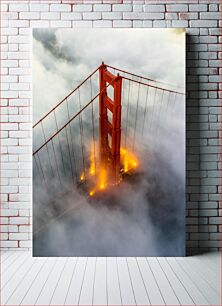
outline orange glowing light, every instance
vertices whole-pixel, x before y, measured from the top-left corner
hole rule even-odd
[[[89,158],[89,166],[86,170],[86,172],[82,172],[80,177],[80,181],[84,182],[87,178],[89,186],[88,195],[89,197],[93,197],[97,192],[103,192],[108,189],[108,186],[112,186],[117,185],[122,181],[121,173],[126,173],[137,168],[139,164],[138,158],[131,152],[127,149],[123,148],[120,149],[121,170],[119,180],[114,183],[109,171],[109,169],[106,164],[99,162],[96,165],[96,159],[94,154],[96,150],[92,142],[90,147]],[[86,173],[90,175],[86,176]]]
[[[83,172],[80,177],[80,179],[82,182],[85,178],[85,176]]]
[[[89,194],[91,196],[92,196],[96,193],[94,191],[90,191]]]
[[[95,155],[95,144],[92,142],[90,146],[90,167],[89,171],[90,175],[94,176],[96,172],[96,168]]]
[[[98,175],[98,183],[99,189],[103,190],[103,188],[104,190],[107,184],[107,172],[105,168],[104,167],[100,167]]]
[[[123,168],[124,172],[127,172],[133,168],[135,168],[138,164],[138,162],[136,156],[132,153],[125,149],[121,148],[120,150],[121,156],[121,161],[123,165]]]

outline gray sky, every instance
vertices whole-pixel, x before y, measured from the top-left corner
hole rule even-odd
[[[54,106],[86,77],[104,61],[106,63],[128,71],[179,86],[185,87],[185,31],[182,29],[70,29],[60,29],[56,30],[48,29],[34,29],[33,34],[33,76],[34,108],[33,115],[34,122],[42,117],[43,114],[48,111]]]

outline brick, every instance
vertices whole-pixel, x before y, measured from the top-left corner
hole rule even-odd
[[[173,4],[171,5],[166,5],[166,8],[167,12],[187,12],[188,10],[188,5],[186,5],[180,4],[182,5],[176,4],[175,5]]]
[[[23,13],[19,13],[19,19],[39,19],[40,17],[40,13],[38,12],[21,12]]]
[[[208,217],[217,216],[217,210],[205,209],[207,210],[201,209],[199,212],[199,216],[204,216]]]
[[[210,233],[210,240],[216,240],[221,241],[222,236],[221,233]]]
[[[1,209],[1,216],[4,217],[18,216],[18,212],[17,210],[9,209]],[[12,188],[16,189],[18,187],[16,186],[8,186],[8,188]],[[9,193],[14,193],[10,191]],[[6,188],[5,185],[4,187]]]
[[[4,146],[18,145],[18,140],[16,139],[12,139],[6,138],[8,139],[4,138],[6,139],[2,139],[1,145]]]
[[[132,11],[132,5],[130,4],[113,4],[112,7],[112,11],[127,12]]]
[[[125,27],[123,28],[128,27],[132,27],[132,21],[128,20],[114,20],[113,23],[113,27]]]
[[[220,225],[221,223],[221,217],[210,217],[209,220],[210,225],[211,224],[215,224]]]
[[[199,27],[197,28],[201,27],[199,28],[204,27],[204,28],[207,27],[211,28],[213,27],[217,27],[217,21],[215,20],[191,20],[190,23],[190,27]]]
[[[71,11],[71,5],[67,4],[51,4],[50,7],[50,11],[63,12]]]
[[[216,19],[220,20],[221,18],[221,13],[211,12],[201,12],[200,15],[200,19],[204,19],[208,20],[211,19],[216,20]]]
[[[82,20],[78,21],[72,21],[73,28],[74,27],[87,28],[91,28],[93,24],[92,25],[92,21],[88,20]]]
[[[0,232],[18,232],[18,226],[10,225],[1,225],[0,228]]]
[[[198,13],[179,13],[179,19],[185,20],[194,19],[198,19]]]
[[[15,154],[29,154],[31,151],[29,147],[21,146],[10,146],[12,147],[8,147],[8,153]]]
[[[0,247],[3,248],[11,248],[12,247],[17,248],[18,246],[18,242],[16,241],[0,241]]]
[[[150,13],[144,12],[144,13],[128,12],[123,12],[123,19],[164,19],[164,14],[162,13]]]
[[[19,3],[21,4],[16,3],[18,4],[9,4],[9,12],[18,11],[16,12],[27,11],[29,10],[29,5],[24,3]]]
[[[178,19],[178,13],[166,13],[165,15],[165,19],[174,20]]]
[[[9,219],[9,223],[12,224],[16,224],[21,225],[25,224],[24,225],[29,223],[29,222],[27,217],[10,217]]]
[[[174,27],[178,27],[183,28],[184,27],[188,27],[188,21],[186,20],[172,20],[172,26]]]
[[[73,12],[71,13],[61,13],[61,20],[81,20],[82,18],[82,14],[80,13]]]
[[[28,240],[28,233],[10,233],[9,236],[9,240]]]
[[[19,241],[19,247],[22,248],[31,248],[32,246],[31,241]]]
[[[190,234],[191,240],[197,240],[199,241],[204,240],[208,240],[208,233],[192,233]]]
[[[58,20],[60,19],[60,13],[58,12],[43,12],[45,13],[41,13],[41,19],[52,20]],[[70,14],[68,13],[62,13],[61,15],[66,14]]]
[[[50,24],[51,23],[47,20],[31,20],[30,23],[30,27],[33,28],[43,28],[47,27],[48,28]]]
[[[108,27],[112,27],[112,21],[110,20],[96,20],[94,21],[93,22],[93,27],[106,27],[104,28]]]
[[[207,4],[189,4],[189,11],[201,12],[202,11],[207,11]]]
[[[5,217],[0,217],[0,223],[1,225],[5,225],[9,223],[9,219]],[[1,195],[1,199],[2,201],[4,196],[2,195]]]
[[[24,226],[19,226],[19,232],[26,233],[30,233],[31,231],[30,226],[26,226],[28,225]]]
[[[159,12],[157,13],[161,12],[165,12],[165,8],[164,5],[160,4],[162,5],[154,5],[148,4],[150,5],[144,5],[143,8],[144,8],[144,12]]]
[[[97,12],[95,11],[102,12],[106,12],[111,11],[111,4],[94,4],[93,7],[93,11]]]
[[[143,5],[139,4],[135,4],[134,6],[133,4],[133,11],[138,12],[142,12],[143,10]]]
[[[77,5],[73,5],[73,11],[82,12],[91,12],[93,7],[92,6],[91,4],[75,4]]]
[[[93,20],[100,19],[102,18],[102,14],[99,12],[90,12],[88,13],[83,13],[83,19],[89,20]]]
[[[106,13],[102,13],[102,19],[108,19],[112,20],[117,19],[122,19],[122,14],[119,12],[104,12]]]
[[[2,60],[1,63],[2,67],[18,67],[18,61],[16,60]]]
[[[219,11],[219,7],[218,4],[209,4],[209,11],[215,11],[213,12]]]
[[[4,130],[18,130],[18,124],[16,123],[4,123],[2,124],[1,125],[1,129]]]
[[[29,21],[27,20],[9,20],[9,27],[13,28],[14,27],[29,27]]]
[[[41,3],[30,3],[29,8],[30,6],[30,11],[45,12],[49,11],[49,4],[43,3],[39,4]]]
[[[58,28],[56,27],[62,28],[71,27],[71,21],[65,20],[54,20],[50,21],[51,28],[52,27],[54,27]]]

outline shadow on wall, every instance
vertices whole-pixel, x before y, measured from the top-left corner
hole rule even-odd
[[[201,248],[199,242],[199,236],[200,232],[208,232],[208,224],[201,224],[200,207],[201,196],[200,187],[200,179],[201,175],[200,162],[200,106],[199,97],[200,99],[199,85],[199,76],[196,68],[193,63],[198,63],[196,46],[199,45],[194,41],[194,37],[187,35],[186,38],[186,255],[193,255],[209,251],[208,248]]]

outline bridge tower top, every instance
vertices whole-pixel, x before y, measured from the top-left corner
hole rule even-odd
[[[105,168],[109,177],[113,183],[118,183],[120,179],[120,154],[121,132],[121,107],[122,85],[122,78],[119,74],[115,75],[108,71],[107,67],[103,61],[99,69],[100,83],[99,110],[99,114],[100,148],[100,160],[102,168]],[[107,83],[113,87],[113,100],[108,96],[107,89]]]

